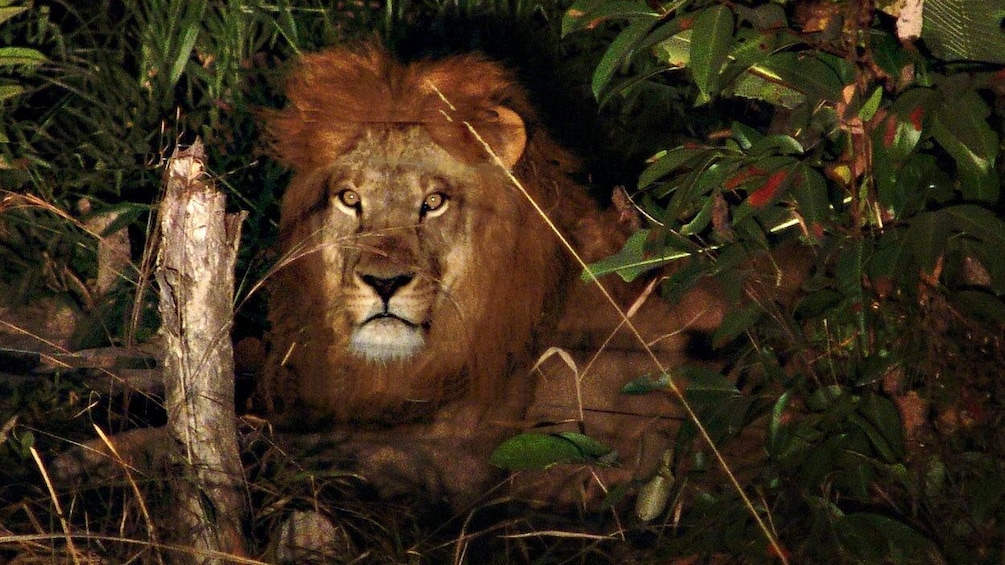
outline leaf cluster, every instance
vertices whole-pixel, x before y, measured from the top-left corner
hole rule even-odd
[[[1001,358],[1005,284],[1001,182],[1005,51],[961,41],[949,61],[944,38],[960,36],[955,20],[976,20],[985,8],[948,2],[926,2],[921,37],[902,31],[913,14],[902,4],[863,2],[817,3],[685,0],[663,2],[580,0],[563,17],[564,34],[610,33],[612,38],[592,77],[591,89],[601,103],[630,99],[650,85],[691,84],[693,111],[718,113],[697,140],[669,144],[651,156],[630,196],[650,225],[631,238],[619,253],[590,267],[595,274],[616,272],[628,281],[657,268],[670,269],[664,291],[671,301],[712,278],[736,304],[712,340],[733,362],[719,378],[686,368],[678,375],[702,423],[725,448],[761,451],[755,469],[743,470],[748,490],[796,562],[923,562],[992,560],[1002,536],[991,533],[1005,515],[1005,498],[970,467],[997,474],[1005,453],[1001,442],[983,440],[1002,419],[1005,395],[994,381]],[[725,487],[692,423],[683,425],[665,468],[641,491],[656,490],[677,524],[667,548],[765,558],[771,551],[736,494]],[[790,259],[809,266],[795,300],[770,282],[783,277]],[[947,503],[952,496],[971,497],[978,491],[985,498],[972,513]],[[632,388],[665,390],[664,376],[634,382]],[[968,525],[948,531],[942,527],[948,514]],[[992,34],[1002,46],[1001,31],[982,27],[973,33]],[[960,424],[960,411],[980,415]],[[694,396],[692,388],[719,393]]]

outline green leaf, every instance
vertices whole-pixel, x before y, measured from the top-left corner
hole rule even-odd
[[[886,562],[891,559],[895,563],[905,564],[909,563],[928,562],[931,555],[937,555],[938,551],[932,541],[902,522],[882,515],[870,513],[853,513],[839,518],[835,523],[835,530],[844,547],[857,562],[865,563]]]
[[[817,99],[833,101],[841,100],[844,83],[832,67],[826,63],[817,55],[808,53],[780,52],[773,55],[761,63],[752,67],[751,72],[767,80],[782,84],[804,94]]]
[[[736,96],[764,101],[774,105],[789,109],[795,108],[804,103],[806,98],[804,94],[783,84],[768,80],[752,72],[747,72],[738,77],[729,91]]]
[[[843,388],[839,385],[829,385],[816,390],[807,398],[806,402],[807,408],[815,412],[822,412],[831,408],[839,402],[849,396]]]
[[[852,241],[838,256],[836,267],[837,289],[845,296],[852,299],[856,303],[862,304],[863,292],[862,288],[864,256],[864,249],[861,241]]]
[[[0,85],[0,102],[11,98],[16,96],[20,94],[24,91],[24,87],[17,85]]]
[[[542,470],[557,464],[572,463],[580,463],[599,464],[605,458],[612,454],[612,450],[605,445],[585,435],[572,432],[564,432],[553,434],[525,433],[511,438],[498,447],[491,456],[490,463],[494,466],[513,471],[522,470]]]
[[[946,247],[946,243],[952,231],[952,225],[951,218],[943,211],[938,212],[923,212],[914,217],[906,234],[907,244],[912,251],[919,267],[926,273],[932,272]]]
[[[184,32],[179,52],[171,68],[169,76],[169,85],[175,85],[180,79],[191,57],[194,46],[200,30],[200,25],[196,22],[192,22]]]
[[[991,249],[995,249],[1000,253],[1005,247],[1005,222],[993,212],[983,207],[967,204],[945,208],[937,213],[941,216],[945,216],[954,231],[978,239]]]
[[[876,251],[870,258],[867,265],[868,275],[875,280],[886,278],[895,279],[905,275],[909,261],[910,250],[907,246],[903,230],[888,230],[880,239]]]
[[[681,236],[690,236],[700,234],[710,223],[715,206],[715,198],[708,197],[704,199],[704,202],[699,209],[697,213],[693,215],[689,221],[680,227],[679,232]],[[709,188],[719,188],[722,183],[717,183]]]
[[[896,364],[896,357],[885,353],[883,354],[869,355],[860,362],[857,368],[857,372],[858,378],[855,383],[856,386],[864,386],[876,383],[884,379],[888,373],[890,367]]]
[[[781,134],[767,135],[751,146],[749,152],[752,157],[759,157],[762,155],[803,155],[804,149],[800,143],[792,136]],[[774,170],[793,163],[790,159],[784,159],[776,161],[761,162],[765,160],[759,160],[757,164],[760,167],[769,170]]]
[[[999,139],[986,120],[990,110],[976,91],[949,87],[943,104],[937,108],[930,129],[937,142],[952,156],[958,166],[963,197],[970,200],[992,203],[997,201],[1000,190],[998,175],[994,167],[998,154]]]
[[[900,76],[904,68],[912,62],[912,57],[892,34],[874,28],[871,33],[871,45],[873,58],[879,66],[891,76]]]
[[[975,318],[984,320],[997,325],[1005,324],[1005,302],[1000,298],[990,293],[976,290],[956,291],[949,296],[954,305]]]
[[[25,5],[20,7],[0,7],[0,24],[5,22],[18,15],[28,9]]]
[[[34,49],[19,47],[5,47],[0,49],[0,66],[13,66],[20,65],[35,66],[46,62],[47,58],[40,52]]]
[[[701,207],[708,205],[710,196],[722,190],[722,186],[726,179],[735,172],[735,164],[734,160],[722,161],[715,161],[717,154],[710,152],[704,156],[703,168],[696,168],[675,192],[666,207],[666,216],[668,223],[676,220],[687,221],[700,211]]]
[[[791,34],[781,34],[775,31],[759,32],[742,26],[736,32],[732,51],[729,56],[727,66],[720,79],[724,90],[731,95],[762,100],[787,108],[793,108],[801,104],[805,99],[804,95],[782,84],[768,80],[756,70],[757,66],[774,53],[799,41]],[[737,6],[738,12],[743,12],[744,8]]]
[[[785,425],[782,420],[791,397],[792,391],[788,390],[779,397],[775,402],[772,408],[771,415],[768,424],[768,430],[767,447],[772,454],[777,455],[784,439]]]
[[[926,2],[924,8],[924,29],[922,35],[923,40],[936,56],[945,60],[966,60],[1005,63],[1005,40],[1001,27],[1003,4],[999,1],[987,1],[944,0]]]
[[[640,18],[634,21],[618,35],[604,54],[594,73],[591,85],[594,96],[599,100],[603,91],[619,68],[632,58],[636,45],[641,41],[656,22],[656,17]]]
[[[694,162],[696,158],[710,152],[715,152],[713,148],[701,146],[680,146],[665,152],[648,166],[641,174],[637,185],[640,190],[647,188],[658,180],[671,173]]]
[[[623,385],[620,391],[621,394],[636,395],[647,394],[651,392],[664,391],[670,388],[672,381],[672,377],[666,373],[661,373],[658,375],[646,374],[636,378]]]
[[[716,5],[703,11],[698,15],[692,30],[692,41],[689,68],[700,93],[697,104],[706,104],[719,92],[719,76],[730,50],[734,27],[734,16],[732,10],[723,5]]]
[[[797,211],[809,228],[822,223],[828,216],[830,212],[830,207],[826,179],[815,169],[801,161],[795,168],[794,173],[797,177],[791,188],[792,192],[797,204]],[[810,236],[814,237],[811,229]]]
[[[729,343],[748,330],[760,319],[764,312],[763,308],[753,303],[741,308],[734,309],[728,312],[720,326],[713,335],[712,341],[715,348],[719,348]]]
[[[883,87],[877,87],[867,101],[858,112],[858,117],[865,121],[871,120],[876,113],[883,98]]]
[[[683,68],[688,66],[690,62],[691,52],[691,44],[692,30],[688,29],[680,32],[667,39],[656,44],[653,51],[658,60],[659,60],[671,68]]]
[[[694,365],[686,365],[679,368],[678,372],[687,382],[685,393],[690,399],[701,399],[731,397],[738,396],[740,393],[735,384],[720,372],[705,367]]]
[[[744,151],[748,151],[756,144],[764,139],[764,134],[753,128],[739,121],[734,121],[731,126],[731,137],[740,147]]]
[[[906,454],[904,431],[899,412],[893,401],[877,394],[869,394],[864,396],[859,406],[859,413],[873,426],[873,430],[869,431],[863,428],[882,457],[889,463],[900,461]]]
[[[654,257],[646,252],[646,243],[650,230],[640,230],[630,237],[619,252],[594,263],[588,266],[589,272],[585,272],[581,275],[582,279],[588,282],[592,281],[594,277],[599,277],[615,272],[627,282],[631,282],[644,273],[652,269],[682,258],[690,256],[691,252],[668,249]]]

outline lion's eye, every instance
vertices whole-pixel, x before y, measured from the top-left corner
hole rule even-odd
[[[448,199],[445,194],[439,192],[435,192],[426,196],[422,204],[420,213],[422,216],[426,216],[430,214],[434,214],[445,209]]]
[[[336,198],[338,199],[339,203],[346,207],[354,210],[358,212],[361,205],[361,199],[359,194],[355,191],[351,189],[344,189],[337,193]]]

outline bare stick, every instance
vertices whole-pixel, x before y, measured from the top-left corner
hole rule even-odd
[[[191,543],[196,551],[189,555],[191,563],[223,563],[217,553],[246,556],[241,527],[246,508],[234,410],[233,355],[229,332],[233,313],[234,268],[243,214],[225,214],[225,196],[214,188],[202,169],[204,156],[201,142],[186,150],[176,150],[168,164],[165,179],[166,190],[159,217],[161,240],[156,276],[160,292],[161,331],[165,346],[165,387],[169,434],[173,448],[172,465],[176,528],[181,539]]]

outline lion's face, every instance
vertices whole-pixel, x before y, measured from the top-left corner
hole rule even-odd
[[[461,162],[433,143],[421,127],[383,132],[367,132],[352,151],[335,160],[330,170],[325,171],[313,222],[320,226],[323,244],[319,250],[326,273],[327,292],[333,299],[324,315],[334,331],[348,335],[348,351],[374,364],[389,364],[417,357],[426,347],[434,322],[457,315],[458,304],[451,300],[452,291],[470,259],[468,252],[474,221],[465,190],[477,185],[478,177],[471,165]]]
[[[311,420],[318,416],[339,421],[400,421],[423,417],[455,399],[491,406],[501,401],[520,404],[521,388],[529,387],[522,369],[534,346],[536,332],[548,327],[561,301],[557,291],[571,273],[569,260],[522,190],[546,210],[564,230],[596,212],[583,191],[565,178],[566,155],[541,133],[531,139],[525,126],[530,112],[522,93],[499,66],[471,56],[402,65],[377,49],[359,53],[335,50],[304,57],[288,86],[289,107],[268,116],[277,154],[295,173],[282,201],[279,244],[284,257],[270,287],[271,352],[266,371],[266,395],[294,397],[286,406]]]

